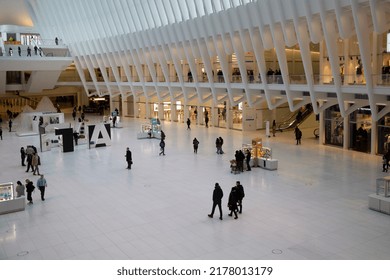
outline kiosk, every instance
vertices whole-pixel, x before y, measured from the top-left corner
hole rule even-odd
[[[12,182],[7,182],[9,183],[4,183],[0,184],[0,215],[3,214],[15,212],[20,211],[24,211],[26,203],[25,199],[25,195],[18,198],[15,197],[14,192],[14,187]]]
[[[142,124],[141,126],[141,130],[138,134],[137,132],[137,139],[154,138],[161,139],[161,125],[160,120],[156,118],[152,118],[149,124]]]
[[[390,215],[390,176],[387,176],[382,178],[378,178],[376,181],[376,193],[369,195],[369,208],[372,210],[384,213]]]

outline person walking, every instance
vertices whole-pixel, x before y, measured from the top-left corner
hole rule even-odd
[[[301,144],[302,132],[297,126],[295,129],[295,131],[296,145],[300,145]]]
[[[220,220],[223,220],[222,215],[222,209],[221,205],[223,194],[223,192],[219,184],[220,183],[215,183],[215,187],[213,192],[213,196],[212,198],[213,200],[212,213],[207,215],[212,219],[214,214],[216,206],[218,206],[220,214]]]
[[[32,192],[34,191],[35,187],[33,184],[33,182],[28,179],[25,180],[26,184],[27,199],[31,205],[32,203],[33,205]]]
[[[189,118],[187,118],[187,123],[186,121],[187,125],[187,130],[191,130],[190,126],[191,124],[191,122]]]
[[[273,137],[275,137],[276,129],[276,121],[274,120],[273,119],[272,128]]]
[[[2,137],[3,133],[1,126],[0,128],[0,137],[2,141],[3,139],[3,135]]]
[[[31,169],[33,173],[34,171],[34,167],[32,165],[32,158],[34,151],[32,147],[31,146],[27,146],[26,152],[27,158],[27,168],[26,172],[29,172],[31,166]]]
[[[12,130],[12,123],[13,123],[11,118],[10,120],[9,118],[9,132],[13,131]]]
[[[76,147],[78,144],[79,134],[75,129],[73,132],[73,137]]]
[[[224,143],[224,141],[222,137],[219,137],[220,145],[220,154],[223,154],[224,153],[222,148]]]
[[[247,167],[247,171],[251,171],[250,161],[251,159],[251,151],[248,149],[247,149],[245,158],[246,160]]]
[[[239,208],[238,210],[241,215],[242,211],[242,201],[245,196],[245,194],[244,189],[240,182],[241,181],[237,181],[236,183],[237,193],[237,197],[238,201],[237,199],[238,208]]]
[[[36,175],[37,172],[37,175],[40,175],[39,170],[40,159],[38,155],[39,154],[35,152],[32,156],[32,160],[31,164],[33,169],[33,175]]]
[[[160,151],[159,155],[164,155],[165,157],[165,142],[162,138],[159,145],[160,145]]]
[[[126,154],[125,154],[127,165],[127,169],[131,169],[131,166],[133,162],[132,161],[132,154],[128,146],[126,149]]]
[[[164,132],[161,130],[161,140],[165,141],[166,136]]]
[[[216,148],[216,152],[217,154],[221,154],[221,147],[220,138],[216,138],[216,143],[215,141]]]
[[[238,191],[236,186],[233,186],[229,195],[228,203],[228,207],[230,211],[230,215],[229,213],[228,216],[232,216],[234,212],[235,217],[234,218],[234,219],[238,219],[237,210],[238,195]]]
[[[45,197],[44,199],[45,193],[45,189],[47,186],[47,184],[46,179],[45,179],[43,174],[39,175],[41,176],[37,181],[37,186],[40,191],[41,195],[41,200],[44,201],[45,201]]]
[[[31,58],[31,50],[30,46],[28,46],[27,51],[27,56],[30,56]]]
[[[16,192],[16,196],[17,198],[25,195],[25,186],[20,182],[22,181],[17,181]]]
[[[21,48],[22,47],[18,46],[18,55],[21,56]]]
[[[35,44],[34,49],[35,56],[36,55],[38,55],[38,48]]]
[[[194,137],[193,142],[194,153],[197,154],[199,142],[196,137],[195,139]]]
[[[24,147],[22,147],[20,148],[21,162],[22,166],[26,166],[25,163],[26,153],[24,149]]]

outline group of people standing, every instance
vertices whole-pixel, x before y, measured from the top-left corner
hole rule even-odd
[[[234,213],[234,219],[238,219],[238,217],[237,213],[243,214],[242,213],[242,201],[245,196],[244,188],[240,182],[241,181],[237,181],[235,186],[233,186],[229,195],[227,206],[228,206],[230,212],[227,216],[233,216]],[[212,197],[213,203],[211,214],[207,214],[212,219],[214,214],[216,206],[218,206],[220,214],[219,220],[223,220],[222,207],[223,190],[222,189],[219,184],[220,183],[215,183],[215,186]]]
[[[33,174],[34,175],[40,175],[39,166],[41,164],[40,157],[38,154],[37,149],[35,146],[29,145],[31,146],[27,146],[26,151],[23,146],[20,148],[21,160],[21,164],[22,166],[26,166],[25,161],[26,159],[27,164],[27,168],[26,172],[30,172],[30,167]]]
[[[17,181],[16,192],[16,196],[19,197],[24,196],[26,190],[27,195],[27,199],[29,204],[33,204],[33,200],[32,193],[34,192],[35,188],[35,187],[32,181],[28,179],[25,180],[26,185],[25,186],[20,182],[22,181]],[[39,179],[38,179],[36,184],[40,192],[41,200],[45,202],[45,190],[47,186],[47,182],[43,174],[41,174]]]
[[[36,147],[29,144],[25,150],[24,147],[20,147],[21,163],[22,166],[26,166],[27,161],[27,168],[26,172],[32,171],[34,175],[40,175],[40,177],[37,181],[36,185],[40,191],[41,200],[44,201],[45,199],[45,188],[47,187],[47,183],[44,175],[39,173],[40,158],[37,151]],[[24,186],[21,181],[17,181],[16,192],[16,196],[19,197],[24,196],[26,190],[27,195],[27,199],[29,202],[29,204],[33,204],[33,200],[32,195],[35,189],[35,187],[32,181],[28,179],[25,180],[26,185]]]

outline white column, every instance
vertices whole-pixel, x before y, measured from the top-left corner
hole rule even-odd
[[[228,101],[226,101],[226,128],[228,129],[232,129],[233,127],[233,121],[232,110],[230,104],[230,102]]]
[[[162,102],[158,102],[158,117],[160,120],[164,120],[165,119],[164,112],[164,104]]]
[[[178,121],[177,114],[176,105],[174,101],[172,101],[171,104],[171,122],[176,122]]]

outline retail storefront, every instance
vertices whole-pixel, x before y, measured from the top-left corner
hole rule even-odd
[[[333,145],[343,147],[344,139],[343,140],[344,134],[344,128],[343,124],[344,120],[341,115],[340,110],[338,105],[335,105],[325,110],[324,118],[325,130],[325,144],[329,145]]]

